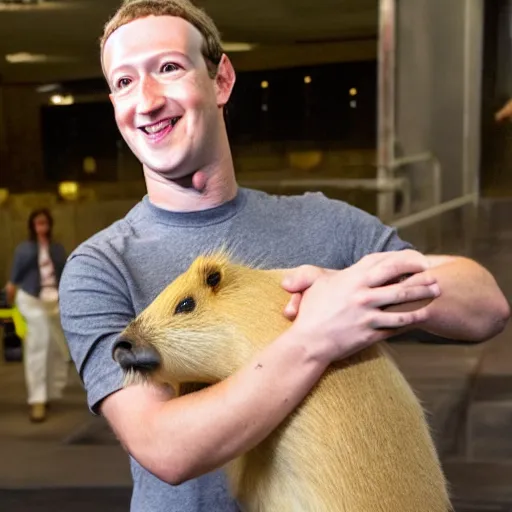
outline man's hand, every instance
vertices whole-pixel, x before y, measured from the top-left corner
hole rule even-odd
[[[341,271],[327,270],[312,266],[303,266],[289,272],[283,281],[283,288],[294,294],[284,313],[291,319],[295,318],[293,329],[300,336],[305,336],[322,344],[320,350],[329,361],[344,358],[374,343],[398,334],[403,329],[425,321],[428,315],[427,305],[421,302],[419,307],[411,311],[382,311],[388,306],[432,299],[440,295],[440,291],[435,279],[427,272],[429,265],[427,258],[418,252],[409,250],[379,253],[366,256],[349,268]],[[400,279],[411,274],[408,279]]]

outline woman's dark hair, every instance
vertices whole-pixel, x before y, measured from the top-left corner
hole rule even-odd
[[[29,236],[30,240],[37,240],[37,234],[35,228],[35,220],[38,216],[43,215],[46,217],[49,225],[49,230],[48,237],[51,241],[52,236],[53,222],[53,218],[50,212],[47,208],[39,208],[41,209],[36,209],[31,212],[29,216],[28,222],[28,226]]]

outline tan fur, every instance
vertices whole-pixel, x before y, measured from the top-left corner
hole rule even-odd
[[[233,493],[247,512],[447,512],[451,509],[445,481],[422,409],[415,395],[380,343],[332,367],[286,422],[257,447],[228,465],[227,470]],[[163,360],[162,368],[150,377],[176,386],[190,382],[215,383],[227,377],[249,361],[262,347],[271,342],[291,324],[282,314],[290,295],[281,288],[281,272],[254,269],[232,263],[226,255],[199,257],[187,271],[167,287],[144,312],[127,327],[124,336],[143,344],[150,344],[158,350]],[[194,296],[198,307],[193,312],[174,315],[176,305],[187,296]],[[206,277],[214,272],[221,272],[221,280],[216,290],[206,286]]]

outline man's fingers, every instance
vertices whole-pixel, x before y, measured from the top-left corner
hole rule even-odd
[[[419,252],[407,250],[391,253],[390,256],[368,271],[366,275],[366,282],[369,287],[378,287],[397,280],[407,274],[413,274],[423,272],[429,268],[429,263],[427,258]]]
[[[295,319],[298,313],[299,309],[300,302],[303,294],[297,293],[293,294],[285,308],[284,313],[285,317],[287,317],[291,322]]]
[[[429,270],[413,274],[407,277],[401,284],[411,287],[414,286],[426,286],[431,285],[436,283],[436,278],[431,274]]]
[[[367,305],[371,307],[380,308],[386,306],[412,302],[424,299],[435,298],[440,295],[439,285],[436,283],[428,285],[406,286],[402,283],[384,287],[376,288],[370,291]]]
[[[291,293],[303,292],[312,285],[314,281],[320,277],[325,272],[322,268],[310,265],[304,265],[287,271],[282,281],[282,285],[284,289]]]
[[[421,323],[427,320],[428,316],[428,311],[427,306],[413,311],[403,312],[381,312],[376,314],[372,319],[370,323],[372,328],[377,329],[399,329]]]

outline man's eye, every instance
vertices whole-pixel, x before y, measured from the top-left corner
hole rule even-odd
[[[173,72],[179,69],[178,66],[172,63],[165,63],[161,68],[161,72],[164,73],[168,73]]]

